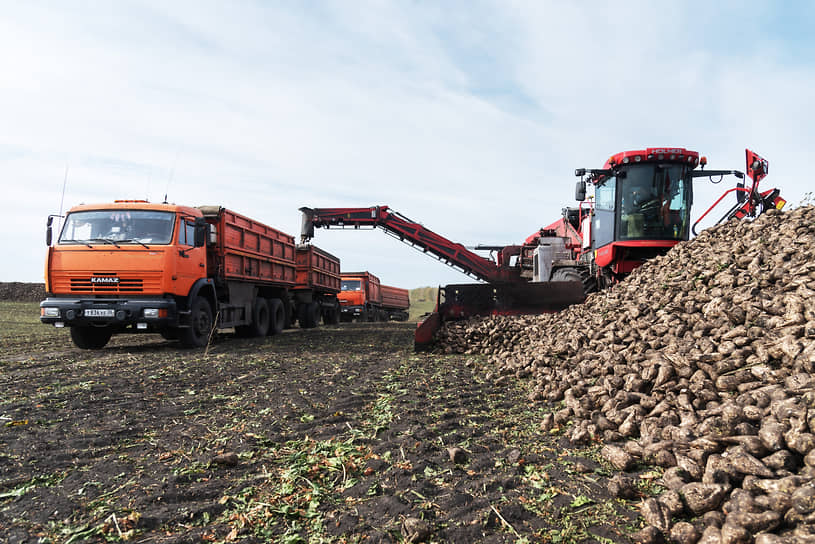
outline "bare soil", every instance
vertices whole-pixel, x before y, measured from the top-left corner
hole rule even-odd
[[[352,324],[308,330],[294,329],[266,339],[240,339],[221,334],[205,349],[185,350],[154,335],[115,337],[103,351],[74,349],[67,333],[22,317],[0,339],[0,541],[5,542],[545,542],[623,542],[642,525],[633,503],[611,498],[605,484],[614,471],[599,459],[599,443],[575,450],[559,434],[540,431],[540,418],[560,406],[527,402],[527,384],[514,378],[493,376],[482,357],[412,353],[412,323]],[[659,491],[646,471],[637,482],[642,497]],[[10,312],[36,312],[37,305],[0,302]]]

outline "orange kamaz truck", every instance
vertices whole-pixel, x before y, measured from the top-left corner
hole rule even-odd
[[[165,203],[157,204],[139,200],[121,200],[111,203],[77,206],[68,211],[56,242],[52,233],[54,215],[48,218],[45,276],[47,297],[41,304],[41,322],[58,327],[70,327],[73,342],[82,349],[102,349],[114,333],[159,333],[167,339],[177,339],[186,347],[203,347],[216,330],[233,328],[238,336],[259,336],[275,334],[297,322],[302,328],[315,327],[320,319],[329,324],[339,321],[340,259],[311,245],[296,246],[292,236],[220,206],[191,207]]]
[[[341,291],[338,296],[341,309],[341,320],[346,321],[384,321],[393,320],[404,321],[408,319],[409,299],[409,294],[408,290],[381,284],[378,277],[366,271],[367,272],[344,272],[340,275],[342,280]]]

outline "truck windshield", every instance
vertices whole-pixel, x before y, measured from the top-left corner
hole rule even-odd
[[[59,240],[60,244],[110,243],[122,244],[169,244],[172,238],[175,216],[172,212],[129,210],[101,210],[76,212],[68,214]]]
[[[341,291],[361,291],[361,280],[342,280],[341,287]]]
[[[618,177],[618,193],[620,212],[618,230],[620,240],[645,239],[687,239],[687,233],[690,203],[690,185],[685,178],[686,170],[685,165],[669,164],[645,164],[630,167],[623,176]]]

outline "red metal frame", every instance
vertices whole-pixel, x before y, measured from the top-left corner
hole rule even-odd
[[[344,228],[379,227],[400,240],[435,256],[449,265],[458,268],[467,274],[491,283],[514,282],[521,282],[519,270],[509,264],[512,256],[519,255],[522,246],[506,246],[498,253],[496,262],[475,253],[461,244],[453,242],[396,212],[390,210],[388,206],[375,206],[364,208],[300,208],[305,216],[304,227],[309,223],[314,227],[330,228],[335,227]],[[304,240],[311,237],[304,233]]]
[[[686,161],[688,165],[695,166],[699,164],[699,154],[697,152],[683,148],[672,148],[661,147],[657,148],[647,148],[644,150],[624,151],[613,155],[607,160],[603,168],[607,169],[618,165],[644,162],[668,160],[671,161]]]
[[[747,195],[743,202],[738,203],[729,210],[727,214],[720,219],[717,224],[733,217],[741,219],[745,217],[755,217],[761,205],[771,205],[778,209],[782,208],[787,202],[779,196],[779,191],[775,189],[759,192],[758,188],[760,181],[764,179],[768,173],[768,161],[749,149],[746,149],[746,173],[752,180],[752,184],[749,189],[743,186],[739,186],[727,190],[702,214],[692,226],[692,230],[695,235],[697,226],[729,193],[743,193]]]

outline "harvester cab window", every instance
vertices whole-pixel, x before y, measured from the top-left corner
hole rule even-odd
[[[595,208],[593,216],[591,236],[593,247],[597,248],[606,245],[614,240],[615,208],[618,182],[616,177],[606,177],[599,182],[595,188]]]
[[[689,196],[684,178],[684,167],[680,165],[658,165],[651,164],[630,168],[620,184],[621,202],[621,210],[619,226],[619,239],[682,239],[687,225],[689,202]]]

